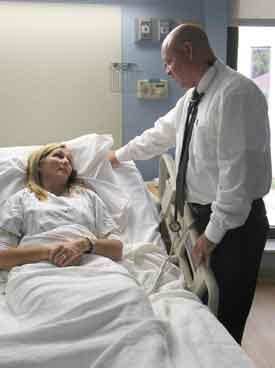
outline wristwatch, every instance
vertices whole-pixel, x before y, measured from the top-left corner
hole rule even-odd
[[[94,239],[90,237],[86,237],[87,240],[89,241],[90,247],[85,253],[89,253],[90,254],[94,253],[95,241]]]

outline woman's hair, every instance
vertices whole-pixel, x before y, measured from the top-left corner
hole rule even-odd
[[[27,172],[27,186],[31,192],[35,193],[37,199],[42,201],[48,199],[47,191],[43,189],[39,169],[40,163],[42,159],[46,157],[54,150],[60,148],[65,148],[66,146],[60,143],[51,143],[53,144],[48,144],[35,151],[30,155],[28,159]],[[67,184],[69,191],[76,185],[78,184],[77,173],[75,169],[73,169],[71,174],[68,180]]]

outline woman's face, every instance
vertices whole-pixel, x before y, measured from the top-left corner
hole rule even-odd
[[[49,153],[46,157],[41,159],[39,166],[39,171],[41,179],[46,178],[48,181],[50,177],[51,178],[60,182],[67,183],[68,180],[72,173],[73,167],[72,156],[69,150],[65,147],[61,147],[55,149]]]

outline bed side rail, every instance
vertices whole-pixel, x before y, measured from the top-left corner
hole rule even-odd
[[[159,188],[160,194],[161,210],[161,214],[163,218],[167,217],[168,213],[171,209],[171,205],[173,205],[175,201],[176,187],[175,167],[175,163],[171,155],[167,154],[163,154],[160,158],[159,165]]]
[[[192,254],[192,249],[196,243],[199,236],[195,227],[195,222],[191,212],[190,207],[186,203],[184,210],[184,243],[184,249],[182,247],[180,256],[184,250],[191,265],[193,275],[193,279],[190,285],[190,290],[197,294],[201,299],[207,289],[208,296],[208,305],[211,311],[216,315],[218,311],[219,291],[217,283],[212,270],[203,263],[196,269],[193,261]]]
[[[169,236],[170,243],[173,248],[173,252],[177,257],[178,264],[184,276],[187,289],[193,292],[201,298],[207,293],[208,297],[208,308],[217,316],[219,293],[218,287],[215,278],[211,269],[202,264],[196,269],[192,257],[192,249],[195,244],[198,237],[198,234],[194,226],[194,220],[190,209],[188,205],[185,206],[184,217],[178,216],[178,220],[181,226],[181,228],[178,233],[172,232],[169,226],[174,218],[174,210],[176,186],[175,165],[173,158],[169,154],[165,154],[160,157],[159,170],[159,175],[160,199],[162,220],[165,224],[166,229]]]

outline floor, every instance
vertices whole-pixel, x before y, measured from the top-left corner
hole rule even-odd
[[[275,283],[259,282],[256,290],[256,294],[254,300],[246,326],[243,339],[242,347],[250,357],[254,361],[256,368],[275,368]]]

